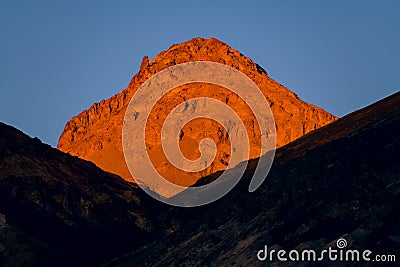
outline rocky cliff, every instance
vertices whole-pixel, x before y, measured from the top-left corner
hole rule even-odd
[[[274,116],[277,132],[277,147],[282,146],[309,132],[336,120],[336,117],[317,107],[300,100],[298,96],[268,76],[264,69],[247,57],[220,41],[213,38],[209,39],[196,38],[189,41],[171,46],[167,51],[162,52],[149,62],[148,56],[144,57],[138,73],[134,76],[126,89],[111,98],[92,105],[89,109],[74,117],[67,123],[58,143],[60,150],[93,162],[103,169],[119,175],[129,181],[133,180],[126,166],[122,151],[121,133],[124,114],[130,99],[141,84],[153,75],[170,66],[191,61],[211,61],[228,65],[244,73],[259,87],[269,103]],[[210,97],[220,100],[234,108],[241,118],[251,135],[256,132],[254,118],[246,107],[245,103],[236,95],[221,87],[209,84],[189,84],[175,89],[161,99],[150,116],[146,130],[146,140],[149,154],[158,171],[166,178],[175,183],[187,186],[192,184],[199,178],[219,170],[225,169],[230,156],[229,144],[226,134],[221,126],[209,120],[198,120],[183,130],[180,146],[184,155],[193,160],[199,156],[198,143],[205,137],[210,137],[216,142],[218,150],[216,160],[206,170],[187,176],[171,167],[163,153],[159,137],[162,124],[166,116],[174,107],[188,99],[201,96]],[[259,156],[257,149],[250,153],[251,158]],[[201,134],[208,128],[209,135]],[[251,147],[257,147],[257,141]]]

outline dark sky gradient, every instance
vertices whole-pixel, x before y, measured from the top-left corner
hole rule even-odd
[[[147,54],[151,58],[174,43],[179,43],[195,37],[216,37],[248,56],[265,68],[270,76],[296,93],[304,100],[319,106],[336,115],[342,116],[400,90],[400,1],[261,1],[253,2],[215,1],[142,1],[140,5],[132,1],[88,1],[83,4],[76,1],[0,1],[0,90],[0,121],[13,125],[32,136],[36,136],[54,147],[67,121],[94,103],[120,92],[138,70],[142,57]]]

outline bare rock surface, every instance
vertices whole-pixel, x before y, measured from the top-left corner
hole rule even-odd
[[[173,45],[167,50],[160,53],[151,60],[145,55],[141,64],[139,72],[134,76],[126,89],[109,99],[94,104],[87,110],[74,117],[67,123],[58,143],[58,149],[79,157],[93,162],[102,169],[116,174],[128,181],[134,181],[129,172],[123,157],[122,146],[122,128],[123,120],[128,103],[140,85],[153,75],[169,67],[177,64],[195,61],[212,61],[230,66],[240,71],[246,75],[260,88],[271,108],[275,121],[277,132],[277,146],[280,147],[315,129],[335,121],[336,117],[320,108],[303,101],[295,94],[268,76],[266,71],[252,60],[226,44],[216,39],[195,38],[184,43]],[[180,146],[183,154],[188,158],[193,160],[199,157],[199,142],[205,137],[212,138],[217,145],[218,152],[213,164],[201,172],[186,174],[174,168],[168,161],[162,151],[160,136],[162,124],[169,112],[179,104],[189,99],[203,96],[217,99],[225,103],[234,109],[243,121],[250,136],[257,135],[257,126],[253,115],[242,99],[233,93],[222,87],[205,83],[195,83],[178,87],[163,97],[155,107],[148,121],[148,126],[146,130],[146,140],[150,157],[157,170],[166,178],[176,184],[187,186],[197,181],[201,177],[225,169],[230,157],[230,144],[226,137],[226,133],[222,126],[210,120],[200,119],[188,124],[183,130]],[[257,140],[251,146],[250,158],[254,158],[259,156]]]

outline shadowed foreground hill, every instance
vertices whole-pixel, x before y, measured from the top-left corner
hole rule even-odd
[[[111,266],[225,265],[260,266],[255,254],[266,245],[276,248],[294,249],[321,248],[329,244],[333,245],[338,238],[344,236],[351,248],[370,249],[375,253],[396,254],[400,251],[400,164],[400,92],[373,105],[348,115],[277,150],[275,162],[264,184],[255,193],[248,193],[247,188],[256,160],[250,161],[245,176],[231,192],[220,200],[200,208],[172,208],[157,202],[149,197],[134,185],[127,183],[117,176],[104,172],[91,163],[68,155],[41,143],[38,139],[32,139],[10,126],[0,124],[0,266],[96,266],[106,262]],[[212,180],[214,176],[207,176],[197,183],[202,183]]]
[[[398,262],[400,255],[400,188],[400,92],[368,107],[350,114],[287,145],[278,150],[271,171],[263,185],[253,193],[247,193],[248,183],[255,165],[255,160],[250,161],[247,173],[236,188],[221,200],[199,209],[190,209],[188,213],[195,218],[177,233],[144,247],[109,265],[110,266],[135,266],[139,265],[164,266],[189,266],[193,265],[222,266],[259,266],[267,263],[257,261],[256,253],[266,245],[273,249],[321,249],[328,246],[336,247],[336,240],[343,236],[347,241],[349,249],[369,249],[376,253],[395,254]],[[212,181],[214,176],[208,176],[199,181],[198,184]],[[283,266],[290,265],[287,261]]]
[[[155,239],[162,231],[159,227],[158,211],[163,208],[158,202],[150,198],[140,189],[117,176],[103,171],[91,163],[61,152],[46,145],[36,138],[31,138],[14,128],[0,122],[0,266],[94,266],[118,254]],[[146,204],[142,203],[145,198]]]

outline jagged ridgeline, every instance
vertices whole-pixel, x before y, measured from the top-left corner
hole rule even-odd
[[[128,87],[109,99],[97,103],[73,118],[67,123],[58,143],[58,148],[62,151],[93,162],[104,170],[117,174],[126,180],[133,181],[124,160],[122,149],[122,127],[124,115],[128,104],[138,87],[154,74],[173,65],[195,61],[210,61],[225,64],[238,70],[246,75],[259,87],[269,104],[274,116],[277,132],[277,147],[283,146],[309,132],[336,120],[335,116],[315,106],[302,101],[298,96],[274,80],[270,78],[264,69],[249,58],[220,41],[214,38],[208,39],[196,38],[183,43],[171,46],[167,51],[162,52],[149,61],[148,56],[144,57],[140,70],[132,79]],[[222,126],[210,120],[200,119],[194,121],[185,126],[180,136],[180,148],[186,157],[193,160],[199,157],[199,142],[205,137],[212,138],[217,145],[217,155],[213,163],[204,171],[188,175],[180,172],[171,166],[162,151],[160,136],[162,125],[166,117],[173,108],[186,100],[197,97],[210,97],[220,100],[234,109],[244,123],[248,132],[252,135],[256,132],[255,119],[242,99],[235,94],[222,87],[204,83],[195,83],[177,87],[165,95],[154,108],[147,123],[146,134],[146,141],[148,152],[153,164],[163,176],[174,183],[186,186],[191,185],[204,176],[225,169],[230,157],[230,144],[225,131]],[[251,143],[250,158],[258,157],[260,152],[256,149],[259,144],[255,141]]]

